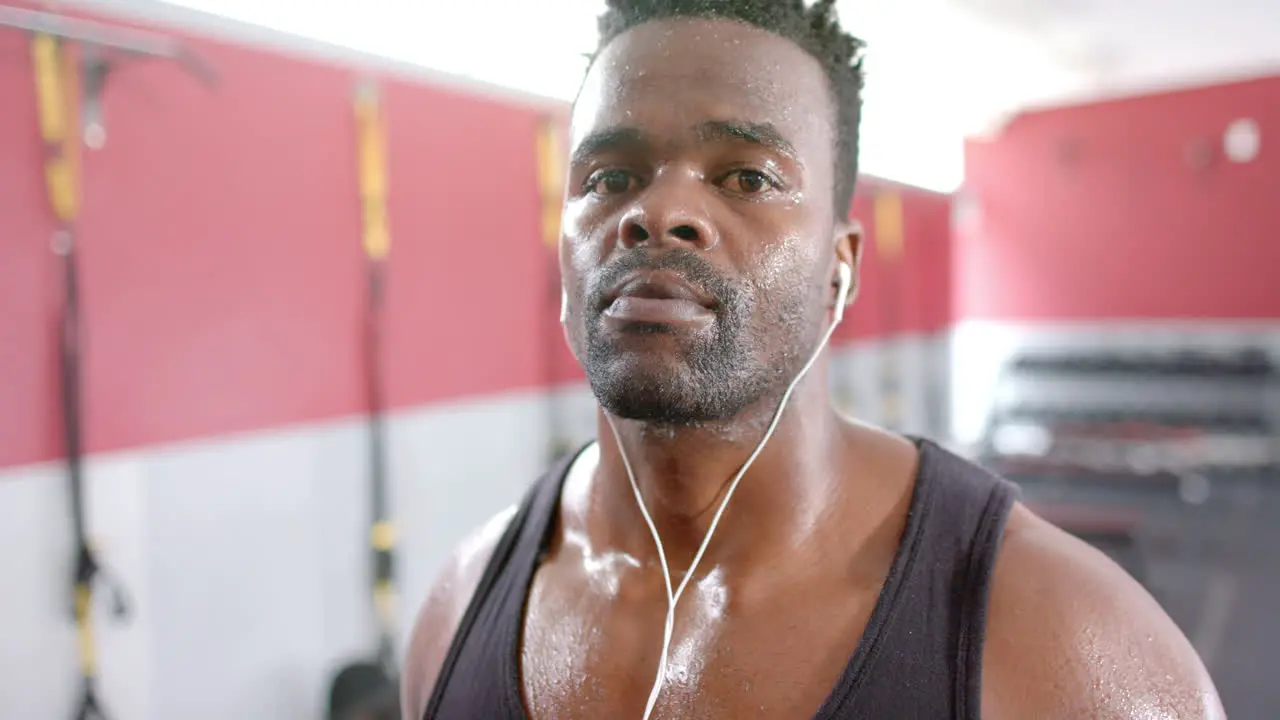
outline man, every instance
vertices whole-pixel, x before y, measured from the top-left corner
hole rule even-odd
[[[847,218],[856,172],[861,84],[860,43],[839,29],[830,0],[806,9],[800,0],[612,0],[600,23],[603,37],[573,109],[571,158],[561,246],[566,335],[599,401],[598,440],[540,480],[520,508],[502,513],[463,544],[430,593],[409,644],[403,718],[539,718],[1217,718],[1223,715],[1210,677],[1185,638],[1144,590],[1104,556],[1039,519],[1015,501],[1010,486],[934,445],[847,421],[831,410],[822,346],[848,288],[839,266],[856,267],[862,240]]]

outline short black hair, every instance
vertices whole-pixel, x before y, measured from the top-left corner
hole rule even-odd
[[[623,32],[650,21],[673,18],[720,18],[742,22],[791,40],[815,58],[822,66],[828,79],[836,111],[835,186],[834,206],[838,219],[846,219],[849,215],[858,172],[859,136],[864,78],[862,51],[866,43],[842,30],[834,10],[835,0],[818,0],[806,9],[804,0],[607,0],[607,10],[598,18],[599,42],[595,55]]]

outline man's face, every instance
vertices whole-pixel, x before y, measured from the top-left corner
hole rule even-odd
[[[786,387],[813,350],[825,325],[836,256],[833,187],[835,128],[826,77],[816,60],[788,40],[744,24],[722,20],[680,19],[643,24],[616,38],[593,64],[573,112],[571,164],[560,261],[568,295],[567,336],[603,408],[616,416],[670,426],[689,426],[729,419]]]

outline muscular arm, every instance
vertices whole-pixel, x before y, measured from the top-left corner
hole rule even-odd
[[[410,637],[403,670],[401,705],[403,720],[422,720],[442,665],[451,645],[455,633],[497,544],[518,508],[513,506],[495,516],[460,543],[436,579],[419,613]]]
[[[1211,679],[1188,640],[1146,590],[1103,554],[1018,506],[1011,517],[994,573],[983,665],[982,715],[985,720],[1088,718],[1092,720],[1217,720],[1226,717]]]

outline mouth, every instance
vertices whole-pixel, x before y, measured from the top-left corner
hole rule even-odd
[[[685,281],[676,273],[661,270],[634,273],[626,278],[609,293],[605,297],[606,307],[623,298],[633,298],[659,300],[686,301],[697,304],[707,309],[714,309],[715,301],[708,294]]]
[[[668,271],[653,271],[633,274],[627,278],[605,297],[605,316],[615,322],[625,324],[639,323],[654,325],[687,325],[704,323],[713,317],[716,301],[706,293],[685,281],[676,274]]]

